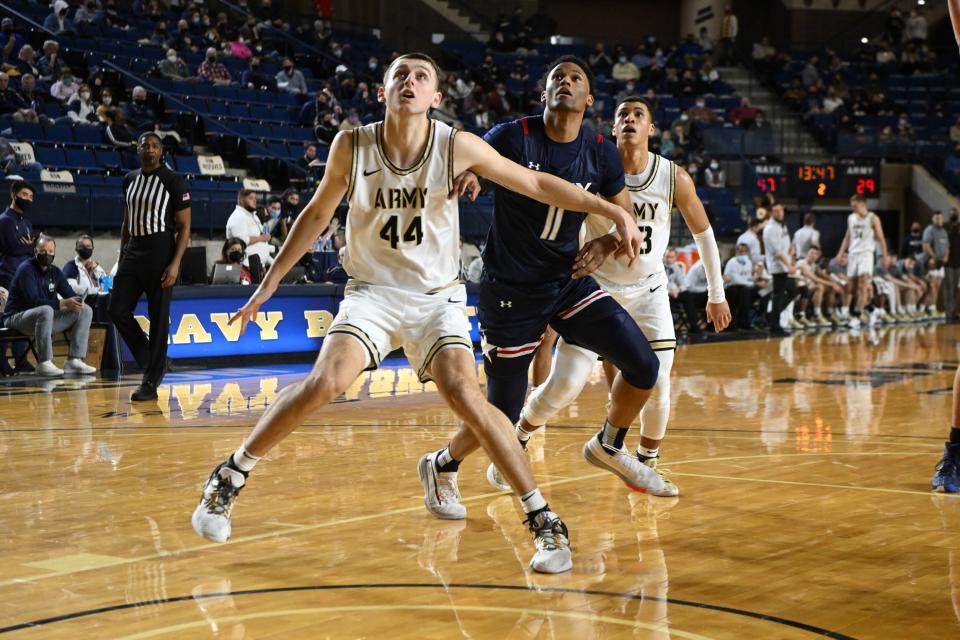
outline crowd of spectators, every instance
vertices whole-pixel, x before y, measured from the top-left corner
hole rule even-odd
[[[870,153],[888,160],[900,159],[924,162],[938,174],[942,172],[947,182],[955,191],[960,192],[960,134],[950,137],[950,147],[939,146],[947,137],[947,131],[960,115],[952,90],[958,70],[955,48],[951,46],[947,55],[938,52],[929,40],[927,21],[922,7],[917,6],[905,14],[897,7],[890,9],[883,30],[870,38],[864,37],[855,53],[845,56],[830,48],[801,55],[784,47],[776,47],[766,36],[752,45],[752,64],[770,88],[779,93],[789,110],[804,117],[813,131],[827,147],[833,149],[846,140],[852,141],[841,152]],[[895,91],[896,87],[917,89]]]

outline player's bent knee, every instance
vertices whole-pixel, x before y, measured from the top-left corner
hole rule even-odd
[[[301,382],[298,389],[298,400],[303,402],[311,408],[317,408],[327,404],[337,397],[342,391],[333,376],[325,375],[310,375]]]
[[[657,383],[659,376],[660,362],[655,353],[647,344],[645,349],[639,349],[635,358],[631,359],[628,366],[620,366],[623,379],[633,386],[645,390],[652,389]]]

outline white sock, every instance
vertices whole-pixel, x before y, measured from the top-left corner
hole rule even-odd
[[[532,437],[532,432],[528,432],[522,428],[518,423],[515,428],[515,432],[518,439],[521,443],[526,443]]]
[[[542,509],[546,507],[547,503],[540,492],[539,487],[520,497],[520,498],[524,512],[528,514]]]
[[[243,472],[248,473],[253,469],[261,457],[252,455],[246,450],[244,446],[241,446],[233,455],[232,459],[235,466]]]
[[[819,317],[822,315],[822,311],[821,307],[815,305],[814,310],[814,315],[815,317]]]
[[[652,448],[643,447],[642,445],[638,447],[637,452],[646,458],[653,458],[658,456],[659,446]]]

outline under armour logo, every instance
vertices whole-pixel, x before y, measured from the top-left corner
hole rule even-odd
[[[501,309],[502,308],[512,308],[512,301],[506,300],[508,301],[502,300],[499,301]]]
[[[539,171],[540,169],[540,164],[538,163],[532,162],[528,162],[528,168],[533,169],[531,170]]]

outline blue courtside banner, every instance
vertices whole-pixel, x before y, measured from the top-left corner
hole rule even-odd
[[[284,287],[260,309],[256,321],[249,324],[243,336],[239,335],[239,324],[229,325],[230,316],[246,302],[252,289],[248,287],[177,287],[171,303],[171,319],[168,355],[174,359],[276,354],[318,351],[337,312],[343,287],[299,285]],[[468,315],[471,322],[471,337],[476,345],[480,340],[475,312],[476,292],[468,292]],[[144,329],[148,330],[147,306],[145,298],[136,306],[135,317]],[[125,360],[132,360],[129,350],[124,349]]]

